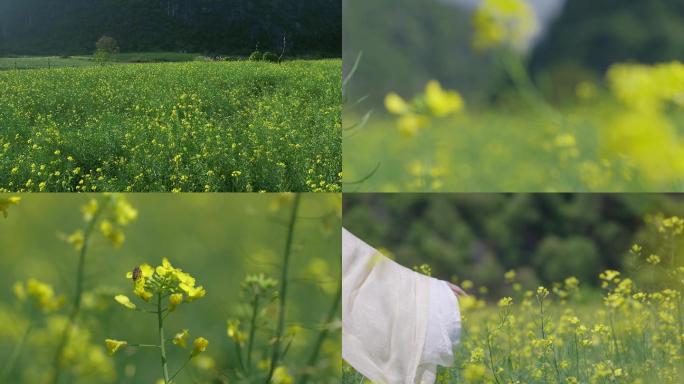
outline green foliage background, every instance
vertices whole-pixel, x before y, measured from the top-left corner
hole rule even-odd
[[[461,280],[470,279],[478,285],[489,286],[495,294],[503,288],[503,272],[516,268],[522,285],[532,288],[574,276],[587,285],[598,284],[598,274],[607,268],[631,271],[638,277],[635,261],[629,255],[629,249],[633,243],[643,244],[645,249],[653,250],[664,244],[654,243],[652,228],[644,224],[644,215],[660,212],[666,215],[684,215],[684,201],[680,195],[652,194],[346,194],[343,200],[345,213],[343,223],[346,228],[373,246],[388,249],[401,264],[409,267],[426,263],[432,266],[435,275],[443,280],[455,275]]]
[[[292,205],[280,202],[278,194],[181,194],[128,194],[128,199],[139,212],[138,219],[125,228],[126,241],[120,249],[114,249],[100,236],[95,236],[87,261],[86,289],[91,292],[95,288],[110,295],[103,308],[85,310],[83,323],[93,334],[93,342],[104,347],[104,338],[116,338],[133,342],[155,342],[157,320],[151,315],[127,310],[114,302],[112,294],[123,293],[133,297],[131,283],[124,275],[135,266],[146,262],[157,266],[165,256],[175,265],[192,274],[207,291],[207,296],[190,304],[182,305],[167,321],[167,332],[172,336],[182,328],[190,328],[192,337],[205,336],[210,342],[207,354],[215,359],[218,368],[225,373],[235,364],[234,347],[226,335],[226,320],[238,310],[240,284],[246,274],[263,273],[278,279],[287,230],[285,225]],[[0,320],[21,322],[22,316],[14,311],[16,302],[11,289],[14,282],[32,277],[52,284],[58,294],[72,295],[77,256],[73,248],[58,238],[82,226],[80,206],[96,195],[56,194],[22,195],[21,205],[10,208],[8,219],[0,219]],[[339,283],[340,227],[339,194],[308,194],[303,196],[298,220],[295,229],[288,298],[287,326],[298,325],[302,328],[285,360],[293,375],[309,357],[312,343],[318,332],[318,326],[333,303],[333,293]],[[152,383],[161,376],[158,352],[141,349],[132,353],[119,353],[113,357],[119,377],[117,383]],[[328,366],[326,373],[313,378],[314,382],[337,382],[340,350],[339,334],[334,330],[323,350],[321,362]],[[50,366],[47,359],[55,352],[52,345],[33,345],[28,343],[16,371],[35,369],[44,370]],[[0,324],[0,361],[4,362],[18,336],[17,324]],[[177,367],[187,353],[168,343],[170,365]],[[193,368],[179,376],[180,382],[210,382]],[[130,364],[136,369],[133,376],[124,375],[124,368]],[[316,261],[319,265],[317,274],[310,269]]]
[[[431,79],[439,79],[446,88],[456,89],[465,94],[470,105],[487,103],[503,96],[499,93],[509,85],[496,60],[491,54],[479,54],[472,49],[472,33],[471,10],[451,4],[459,1],[441,0],[343,0],[343,54],[345,72],[350,70],[359,52],[363,51],[363,60],[349,87],[350,100],[368,96],[360,110],[364,112],[380,104],[386,93],[393,91],[405,96],[415,94]],[[577,80],[598,78],[612,62],[635,61],[650,63],[684,58],[684,3],[678,0],[566,0],[563,11],[529,55],[531,74],[549,96],[558,97],[556,87],[570,83],[570,93]]]

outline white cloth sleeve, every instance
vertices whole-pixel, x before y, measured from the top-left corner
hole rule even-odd
[[[458,300],[445,281],[430,279],[429,314],[426,338],[418,369],[418,376],[421,384],[430,384],[435,382],[437,366],[451,366],[455,360],[453,352],[459,342],[461,329],[461,320]]]
[[[410,270],[395,263],[344,229],[342,233],[343,253],[342,261],[343,295],[342,299],[343,325],[343,358],[355,369],[373,382],[389,384],[418,384],[434,382],[437,365],[450,365],[453,359],[452,349],[460,332],[460,319],[457,302],[454,295],[445,283]]]

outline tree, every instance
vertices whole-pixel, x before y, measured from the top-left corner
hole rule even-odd
[[[102,64],[110,60],[112,55],[119,53],[120,49],[119,50],[118,42],[113,38],[109,36],[102,36],[96,43],[96,50],[94,56],[96,61]]]

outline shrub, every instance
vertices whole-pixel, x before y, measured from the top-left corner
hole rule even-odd
[[[249,61],[260,61],[262,58],[262,54],[258,50],[253,52],[252,52],[249,57]]]
[[[264,52],[262,59],[263,61],[272,62],[278,62],[279,60],[278,56],[275,53],[271,52]]]
[[[261,58],[261,60],[266,61],[270,61],[268,62],[274,63],[278,62],[278,55],[272,52],[264,52],[264,54]]]
[[[590,281],[602,267],[596,247],[590,240],[581,237],[573,236],[563,239],[553,236],[543,239],[534,256],[534,263],[542,272],[542,276],[545,281],[560,281],[570,276],[576,276],[582,281]]]

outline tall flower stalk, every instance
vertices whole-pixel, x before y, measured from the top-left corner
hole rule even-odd
[[[321,348],[324,342],[328,336],[331,330],[331,326],[336,315],[338,313],[342,295],[342,286],[340,284],[332,305],[325,319],[315,343],[311,354],[307,364],[309,367],[313,367],[318,360]],[[310,379],[310,371],[308,370],[298,379],[298,384],[307,384]]]
[[[160,265],[154,268],[148,264],[143,264],[135,268],[125,276],[133,282],[133,291],[136,296],[151,307],[147,310],[140,309],[128,296],[118,295],[113,298],[126,309],[155,314],[157,319],[158,344],[130,344],[126,341],[111,339],[106,339],[105,344],[111,355],[123,347],[145,347],[157,349],[160,353],[161,369],[164,384],[171,384],[193,358],[206,350],[209,342],[203,337],[196,338],[193,343],[193,348],[184,362],[176,372],[171,375],[169,369],[166,346],[168,341],[165,335],[165,325],[167,317],[177,309],[182,303],[189,303],[206,295],[205,289],[201,286],[196,285],[195,278],[181,269],[173,266],[165,257]],[[171,340],[173,344],[181,348],[186,348],[189,331],[185,329],[175,335]]]
[[[97,229],[115,247],[121,246],[125,237],[120,227],[126,225],[131,221],[137,218],[137,212],[124,198],[113,195],[109,195],[101,200],[91,199],[89,203],[81,208],[85,224],[83,229],[75,232],[67,237],[66,241],[73,245],[78,252],[78,260],[75,275],[75,289],[72,302],[72,307],[67,320],[66,326],[62,332],[54,355],[52,373],[49,379],[50,383],[55,384],[59,383],[62,373],[64,351],[68,343],[81,311],[82,298],[84,293],[84,287],[87,257],[92,238]]]
[[[301,198],[301,194],[295,194],[292,206],[290,217],[288,224],[288,229],[283,258],[283,263],[281,271],[280,287],[279,298],[278,321],[276,330],[269,371],[266,381],[267,384],[271,382],[275,370],[281,358],[283,353],[281,344],[285,326],[285,320],[287,297],[287,290],[289,274],[289,266],[292,247],[292,242]]]
[[[58,383],[62,373],[61,364],[63,353],[80,312],[83,292],[86,260],[90,242],[96,224],[101,214],[109,203],[108,198],[104,204],[95,204],[96,207],[92,213],[86,213],[86,221],[80,245],[76,247],[80,249],[75,279],[76,283],[73,299],[73,305],[66,325],[63,331],[56,349],[53,360],[53,373],[50,382],[54,384]]]
[[[16,282],[13,287],[14,294],[22,307],[26,306],[29,320],[22,334],[5,363],[0,374],[0,382],[10,382],[15,364],[19,359],[28,340],[30,335],[37,325],[40,320],[37,314],[47,315],[61,308],[64,301],[64,297],[55,295],[52,286],[32,278],[24,282]]]

